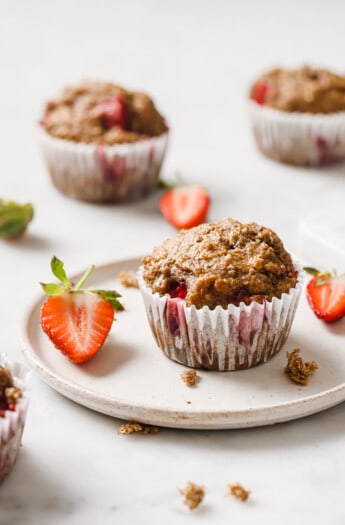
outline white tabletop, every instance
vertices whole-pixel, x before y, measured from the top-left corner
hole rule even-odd
[[[39,290],[38,282],[50,280],[49,262],[53,254],[64,260],[68,271],[79,271],[87,266],[143,254],[175,232],[158,213],[158,193],[140,203],[121,206],[92,205],[71,200],[58,193],[50,183],[37,146],[35,127],[44,101],[63,86],[86,78],[110,80],[150,92],[172,127],[171,141],[163,172],[169,178],[179,171],[188,181],[201,183],[209,189],[212,200],[209,220],[220,219],[230,215],[242,221],[254,221],[272,227],[284,239],[287,249],[298,257],[298,225],[303,218],[326,207],[342,207],[345,189],[344,167],[320,170],[292,168],[266,160],[255,149],[246,118],[245,93],[251,80],[263,70],[274,65],[292,66],[308,63],[344,70],[343,40],[345,7],[342,1],[299,0],[273,1],[152,1],[61,0],[57,2],[12,0],[1,2],[0,9],[0,144],[1,197],[34,202],[36,214],[27,234],[20,242],[1,243],[0,302],[0,348],[14,359],[23,360],[19,338],[20,322],[33,294]],[[243,430],[213,431],[162,430],[158,435],[118,436],[119,421],[93,412],[57,394],[33,371],[31,377],[32,397],[18,463],[0,488],[0,525],[58,525],[192,523],[291,524],[344,525],[345,454],[344,404],[308,418],[269,427]],[[199,509],[190,513],[177,490],[189,480],[206,486],[206,499]],[[247,504],[225,496],[227,484],[238,481],[253,492]]]

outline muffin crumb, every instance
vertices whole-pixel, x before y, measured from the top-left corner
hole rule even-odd
[[[135,433],[150,434],[154,434],[159,432],[158,428],[154,426],[143,424],[135,422],[130,422],[132,423],[126,423],[121,425],[118,429],[118,434],[125,435],[127,435]]]
[[[184,505],[188,506],[190,510],[197,508],[203,500],[205,495],[205,490],[204,486],[198,485],[192,482],[188,482],[184,489],[179,489],[179,492],[185,497],[184,502],[183,500]]]
[[[122,285],[128,288],[138,288],[138,281],[136,277],[130,272],[126,271],[121,271],[123,272],[119,272],[118,277],[119,280]]]
[[[247,500],[250,494],[250,491],[245,489],[241,484],[237,483],[235,484],[229,484],[228,487],[228,491],[229,495],[231,495],[244,502],[245,501]]]
[[[184,382],[188,387],[192,387],[195,386],[200,379],[198,375],[196,370],[192,369],[193,370],[185,370],[181,372],[180,376]]]
[[[287,364],[284,370],[292,381],[300,385],[306,386],[308,383],[310,375],[311,377],[319,367],[315,361],[304,361],[300,355],[301,350],[298,347],[291,352],[286,352],[287,360]]]

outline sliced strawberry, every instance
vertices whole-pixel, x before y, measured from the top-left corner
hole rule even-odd
[[[159,203],[159,207],[162,214],[166,219],[170,223],[178,229],[185,228],[191,228],[205,222],[209,208],[210,200],[208,192],[203,188],[199,186],[179,186],[168,191],[161,196]]]
[[[73,362],[80,363],[89,360],[102,346],[111,328],[114,317],[114,310],[124,309],[117,299],[120,295],[114,291],[88,289],[84,290],[80,289],[93,270],[93,266],[87,271],[77,285],[73,287],[65,274],[62,262],[54,256],[51,263],[53,273],[61,280],[62,284],[41,284],[45,292],[50,296],[44,303],[41,309],[40,316],[41,327],[56,347]]]
[[[265,101],[268,89],[268,85],[265,83],[261,82],[257,82],[254,86],[252,94],[252,99],[260,105],[263,105]]]
[[[125,124],[126,116],[126,106],[125,99],[121,96],[114,96],[112,98],[99,103],[93,108],[93,115],[101,118],[106,128],[110,129],[114,127],[119,127],[123,128]]]
[[[328,273],[323,274],[317,273],[308,283],[306,290],[307,299],[316,316],[324,321],[331,322],[339,319],[345,315],[345,275],[339,276],[333,276]]]

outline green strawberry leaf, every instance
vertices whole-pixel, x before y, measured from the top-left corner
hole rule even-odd
[[[318,270],[312,267],[303,267],[304,271],[309,274],[315,276],[320,274],[323,273]]]
[[[67,276],[64,269],[64,263],[59,259],[55,256],[54,255],[51,261],[51,269],[53,274],[63,283],[69,287],[71,286],[71,284],[67,277]]]
[[[64,291],[64,287],[54,283],[40,283],[41,286],[44,292],[48,295],[56,295],[60,294]]]
[[[117,300],[117,298],[122,296],[117,292],[112,290],[102,290],[90,289],[89,291],[96,294],[100,295],[103,299],[107,300],[116,311],[123,311],[124,307],[121,303],[121,302]]]
[[[5,201],[0,198],[0,237],[3,238],[8,239],[19,236],[25,231],[34,214],[33,205],[29,203],[22,205],[14,201]]]

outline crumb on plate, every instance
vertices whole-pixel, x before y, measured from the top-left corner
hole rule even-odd
[[[229,484],[228,487],[228,491],[229,495],[231,495],[244,502],[245,501],[247,500],[250,494],[250,491],[245,489],[241,484],[237,483],[235,484]]]
[[[118,434],[127,435],[135,433],[150,434],[154,434],[159,432],[158,428],[154,426],[143,424],[135,422],[129,422],[131,423],[126,423],[121,425],[118,429]]]
[[[186,506],[188,506],[190,510],[197,508],[203,500],[205,495],[205,488],[192,482],[188,482],[184,489],[179,489],[179,491],[185,498],[183,502]]]
[[[314,361],[304,361],[300,355],[300,349],[296,348],[291,352],[286,352],[287,360],[287,364],[285,368],[285,371],[292,381],[300,385],[307,386],[310,376],[314,374],[318,367],[317,363]]]
[[[123,272],[119,272],[118,277],[119,280],[122,285],[129,288],[131,287],[136,288],[138,288],[138,281],[136,277],[130,272],[126,271],[121,271]]]
[[[190,370],[185,370],[181,372],[180,376],[187,386],[192,387],[196,385],[199,379],[199,377],[196,370],[192,369]]]

